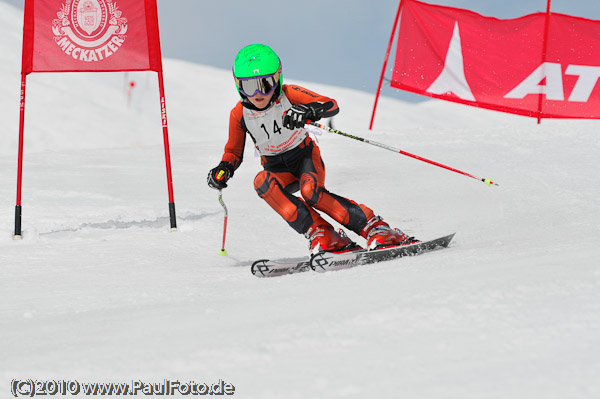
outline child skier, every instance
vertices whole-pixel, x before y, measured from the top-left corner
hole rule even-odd
[[[207,180],[209,187],[220,190],[227,187],[227,182],[242,162],[246,133],[250,135],[261,156],[261,162],[264,170],[258,173],[254,181],[255,190],[292,228],[309,239],[309,250],[312,255],[322,252],[345,252],[362,248],[353,242],[342,232],[338,233],[316,210],[323,212],[347,228],[366,239],[368,250],[420,242],[396,229],[392,229],[368,207],[330,192],[324,187],[325,169],[318,147],[304,128],[304,123],[336,115],[339,109],[335,100],[315,93],[299,86],[282,84],[282,69],[280,59],[272,49],[263,44],[252,44],[241,49],[234,61],[233,74],[237,89],[241,99],[230,113],[229,136],[221,162],[209,172]],[[292,195],[299,190],[302,198]]]

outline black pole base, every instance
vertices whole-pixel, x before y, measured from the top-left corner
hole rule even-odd
[[[171,227],[171,231],[176,231],[177,229],[176,215],[175,206],[174,202],[170,202],[169,205],[170,223]]]
[[[22,209],[21,205],[17,205],[15,208],[15,227],[13,239],[18,240],[22,238],[21,223],[22,213]]]

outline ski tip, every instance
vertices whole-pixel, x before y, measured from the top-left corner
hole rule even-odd
[[[448,248],[456,233],[457,232],[455,232],[443,237],[444,242],[442,245],[443,247]]]
[[[256,276],[259,271],[261,266],[265,266],[265,264],[269,261],[266,259],[262,259],[260,260],[254,261],[251,266],[251,273]]]

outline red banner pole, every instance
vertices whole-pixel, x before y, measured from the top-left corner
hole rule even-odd
[[[372,130],[376,109],[381,89],[384,76],[386,70],[389,57],[393,43],[393,41],[398,23],[402,7],[405,0],[401,0],[398,8],[390,39],[386,53],[382,70],[377,90],[373,109],[369,127],[369,130]]]
[[[164,83],[163,74],[162,69],[158,71],[161,111],[161,115],[163,132],[166,167],[168,189],[169,201],[169,209],[171,230],[174,231],[177,229],[175,208],[172,178],[171,163],[170,151],[168,133],[168,124],[166,106],[166,101]]]
[[[22,190],[22,179],[23,159],[24,137],[25,109],[26,79],[26,74],[22,73],[20,100],[20,111],[19,134],[18,157],[17,180],[16,206],[15,209],[15,226],[13,239],[17,240],[22,238],[21,223],[22,208],[21,204]]]
[[[546,18],[545,25],[544,40],[542,54],[542,64],[546,62],[547,56],[547,49],[549,33],[550,16],[551,0],[547,0]],[[543,96],[540,92],[539,96],[538,109],[538,114],[537,123],[539,124],[541,123],[541,119],[543,103]]]

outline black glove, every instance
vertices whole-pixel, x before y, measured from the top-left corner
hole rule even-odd
[[[300,104],[294,105],[289,110],[284,113],[283,122],[284,127],[293,130],[304,126],[307,121],[315,121],[320,120],[325,111],[325,104],[316,102],[305,104]]]
[[[233,165],[230,163],[225,161],[221,161],[218,166],[212,169],[209,173],[207,178],[207,182],[210,187],[217,190],[220,190],[227,187],[226,182],[233,176],[234,170]]]

